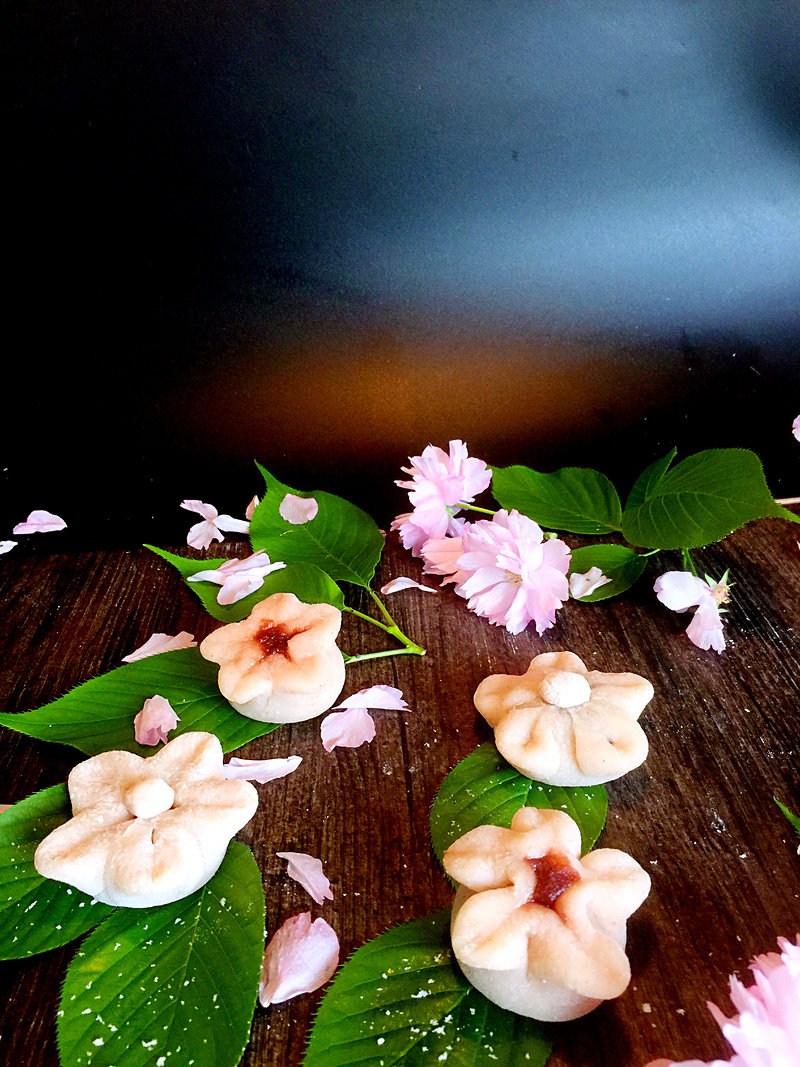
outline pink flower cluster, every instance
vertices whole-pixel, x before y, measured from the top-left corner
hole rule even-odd
[[[757,956],[750,965],[755,984],[747,987],[733,975],[730,979],[730,997],[737,1014],[729,1018],[715,1005],[709,1002],[708,1008],[735,1054],[730,1061],[715,1060],[712,1064],[697,1060],[679,1062],[663,1059],[651,1062],[647,1067],[797,1067],[800,1059],[800,934],[794,944],[783,938],[778,939],[780,954],[773,952]]]
[[[413,512],[396,517],[391,528],[398,531],[405,547],[424,559],[424,572],[443,576],[443,584],[452,583],[457,594],[465,598],[471,611],[517,635],[533,621],[539,634],[553,625],[556,612],[569,597],[568,573],[571,552],[562,540],[546,537],[537,523],[515,511],[498,510],[491,518],[470,523],[456,515],[461,506],[469,505],[477,493],[488,487],[492,474],[483,461],[469,458],[462,441],[450,441],[449,453],[429,445],[419,457],[411,457],[411,468],[403,468],[413,479],[396,483],[409,489]]]

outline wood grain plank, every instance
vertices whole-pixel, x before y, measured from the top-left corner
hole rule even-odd
[[[376,712],[377,734],[371,745],[324,753],[315,721],[284,727],[240,750],[248,758],[302,755],[297,773],[259,788],[260,810],[241,836],[252,848],[264,875],[269,930],[302,909],[325,915],[339,933],[343,956],[399,922],[425,915],[450,903],[451,892],[430,849],[427,818],[432,799],[449,769],[491,734],[471,702],[477,684],[491,672],[522,673],[536,653],[570,648],[596,670],[633,670],[650,678],[657,693],[642,717],[652,747],[644,767],[609,785],[609,820],[600,844],[629,851],[652,874],[652,893],[630,924],[629,947],[634,977],[627,994],[583,1019],[557,1028],[551,1067],[642,1066],[657,1056],[712,1058],[730,1053],[704,1006],[709,997],[726,1007],[727,974],[747,975],[747,959],[800,930],[800,864],[796,839],[772,798],[800,808],[800,657],[800,559],[795,528],[766,519],[699,553],[700,566],[716,576],[728,567],[735,582],[727,627],[728,647],[722,655],[697,650],[683,634],[688,618],[665,611],[651,592],[655,575],[679,564],[675,553],[653,560],[647,577],[625,597],[598,605],[571,603],[542,638],[528,632],[514,637],[471,614],[453,591],[398,593],[388,602],[401,627],[429,650],[425,657],[396,657],[348,667],[345,694],[375,683],[397,685],[407,697],[409,712]],[[166,564],[145,550],[49,554],[40,550],[4,558],[0,571],[6,625],[0,633],[0,708],[14,712],[38,706],[112,666],[155,631],[190,630],[199,640],[216,625]],[[56,1064],[53,1015],[59,986],[72,947],[37,959],[0,965],[6,992],[0,1049],[7,1062]],[[256,1013],[245,1067],[299,1065],[320,992]],[[2,730],[2,802],[11,802],[64,778],[80,754]],[[317,909],[274,854],[288,849],[320,855],[333,885],[334,900]],[[382,648],[381,632],[349,614],[344,620],[342,645],[352,651]],[[379,581],[404,573],[420,577],[420,566],[390,539]],[[245,543],[229,543],[208,554],[247,554]],[[357,593],[352,605],[369,612],[367,597]]]

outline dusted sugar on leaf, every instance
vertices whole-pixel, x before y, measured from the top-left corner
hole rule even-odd
[[[565,1021],[583,1016],[604,1000],[620,997],[630,982],[630,967],[625,951],[627,920],[649,893],[650,877],[628,854],[614,849],[599,849],[580,858],[581,836],[576,823],[563,811],[525,807],[515,813],[510,828],[482,825],[462,836],[444,853],[444,867],[460,885],[453,904],[451,936],[454,953],[464,974],[474,987],[499,1007],[542,1021]]]
[[[75,766],[67,782],[74,817],[47,835],[35,851],[34,866],[42,876],[70,884],[96,900],[112,906],[139,908],[172,903],[198,890],[218,871],[231,839],[255,814],[259,796],[251,783],[224,779],[222,746],[216,736],[202,732],[186,732],[168,743],[157,753],[147,759],[126,751],[103,752]]]
[[[568,651],[537,655],[524,675],[492,675],[480,683],[474,697],[475,707],[494,729],[496,746],[507,761],[521,773],[537,781],[553,786],[592,786],[615,780],[637,767],[647,758],[648,740],[637,720],[655,692],[649,680],[632,673],[618,674],[588,671],[578,656]]]
[[[293,593],[276,593],[257,604],[247,619],[218,628],[201,642],[200,651],[204,658],[220,665],[218,683],[220,691],[235,710],[252,719],[276,723],[303,721],[314,717],[331,707],[343,687],[345,676],[344,660],[336,642],[341,623],[341,611],[329,604],[303,604]]]

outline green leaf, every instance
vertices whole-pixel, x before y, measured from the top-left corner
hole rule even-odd
[[[0,713],[0,724],[36,739],[68,744],[89,755],[108,750],[127,750],[142,756],[153,755],[153,746],[142,746],[135,742],[133,720],[147,699],[157,694],[168,699],[180,720],[171,737],[190,731],[206,731],[217,735],[226,753],[276,728],[276,724],[257,722],[236,712],[220,694],[217,684],[218,666],[203,659],[196,647],[157,654],[122,666],[82,684],[58,699],[37,709],[21,713]]]
[[[231,605],[220,605],[216,599],[221,587],[210,581],[190,582],[188,577],[202,571],[216,569],[224,563],[225,559],[190,559],[147,544],[146,547],[173,565],[185,580],[188,588],[198,596],[209,615],[224,623],[240,621],[248,616],[256,604],[276,592],[293,592],[304,604],[329,603],[342,610],[344,599],[341,589],[324,571],[310,563],[291,563],[279,570],[267,575],[262,586],[249,595]]]
[[[791,812],[788,808],[777,799],[773,797],[778,807],[790,823],[797,834],[800,836],[800,817]]]
[[[623,515],[622,533],[631,545],[657,549],[675,549],[701,547],[720,540],[749,521],[767,517],[786,518],[786,510],[776,503],[767,486],[760,460],[753,452],[743,449],[714,449],[691,455],[647,486],[647,494],[640,503],[627,506]]]
[[[492,1067],[497,1064],[524,1064],[543,1067],[552,1047],[547,1030],[539,1023],[498,1008],[471,987],[454,962],[449,935],[450,909],[396,927],[358,949],[342,967],[321,1002],[303,1063],[304,1067],[364,1067],[401,1064],[410,1067],[422,1067],[439,1062],[457,1063],[461,1067]]]
[[[21,959],[65,944],[87,932],[108,916],[114,910],[105,904],[92,903],[91,898],[66,884],[42,877],[33,866],[33,856],[40,841],[59,825],[71,818],[72,812],[66,786],[62,784],[38,792],[19,802],[0,815],[0,959]]]
[[[281,483],[264,468],[257,464],[265,480],[267,492],[256,508],[250,523],[250,534],[253,550],[265,549],[272,560],[314,564],[336,581],[345,581],[367,588],[370,583],[384,547],[384,538],[373,519],[358,507],[336,495],[321,491],[299,492]],[[279,507],[286,493],[316,500],[320,509],[311,521],[298,525],[290,524],[279,515]]]
[[[647,557],[632,550],[626,546],[613,544],[598,544],[575,549],[571,552],[570,573],[585,573],[594,566],[598,567],[610,581],[587,596],[579,598],[581,602],[594,602],[610,598],[626,591],[640,578],[646,567]]]
[[[546,528],[582,534],[604,534],[619,530],[621,523],[621,504],[614,486],[606,476],[594,470],[583,468],[563,468],[552,473],[540,473],[524,466],[513,466],[505,468],[493,468],[492,493],[504,509],[516,509]]]
[[[673,448],[667,455],[649,465],[639,477],[632,487],[626,502],[626,508],[636,507],[642,504],[655,490],[677,455],[677,449]]]
[[[86,939],[67,971],[58,1014],[57,1035],[61,1063],[70,1067],[151,1067],[155,1064],[236,1067],[249,1038],[264,949],[264,894],[259,870],[247,846],[233,841],[217,874],[201,889],[185,899],[157,908],[138,909],[120,908]]]
[[[466,832],[481,825],[510,826],[513,815],[523,806],[564,810],[572,817],[581,830],[583,852],[588,851],[597,839],[604,825],[607,811],[607,794],[604,786],[582,787],[561,787],[545,785],[524,776],[505,761],[492,742],[486,742],[457,764],[446,778],[434,799],[430,815],[430,830],[433,849],[440,863],[446,849]]]

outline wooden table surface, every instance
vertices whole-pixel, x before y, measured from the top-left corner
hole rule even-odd
[[[699,568],[717,577],[728,567],[734,582],[725,654],[699,651],[683,634],[689,618],[669,612],[654,600],[652,579],[680,562],[666,553],[631,593],[601,605],[569,603],[543,638],[530,631],[515,638],[471,614],[451,590],[434,596],[406,590],[391,597],[390,608],[403,629],[429,650],[425,658],[406,656],[361,663],[348,668],[345,694],[378,682],[400,687],[411,711],[374,713],[378,729],[372,744],[324,753],[317,720],[285,726],[239,751],[248,758],[302,755],[298,772],[259,789],[259,812],[242,834],[263,870],[269,930],[311,904],[305,890],[289,879],[276,851],[303,851],[322,857],[335,897],[320,910],[339,934],[343,956],[394,925],[448,906],[452,894],[430,849],[428,830],[429,805],[447,772],[491,733],[473,708],[472,696],[480,680],[492,673],[522,673],[538,652],[571,649],[593,669],[637,672],[652,680],[656,695],[641,717],[651,748],[645,765],[608,786],[609,818],[599,844],[628,851],[653,877],[650,896],[628,924],[633,981],[624,996],[557,1030],[550,1067],[641,1067],[656,1056],[711,1059],[731,1054],[704,1005],[708,998],[727,1008],[727,974],[749,978],[748,959],[800,931],[800,858],[794,833],[772,799],[776,796],[794,810],[800,809],[800,655],[800,553],[797,526],[765,519],[698,554]],[[77,684],[114,667],[154,631],[194,633],[199,641],[215,625],[170,567],[147,550],[52,553],[44,537],[0,560],[0,585],[5,623],[0,639],[0,709],[17,712],[40,706]],[[57,1062],[53,1023],[59,987],[74,946],[25,961],[2,964],[0,1062],[46,1067]],[[2,729],[0,802],[11,802],[64,779],[80,754]],[[244,1062],[249,1067],[299,1064],[320,992],[257,1012]],[[384,647],[379,630],[348,614],[340,643],[350,653]],[[391,539],[375,586],[400,573],[419,577],[419,565]],[[246,555],[247,545],[228,543],[214,552]]]

